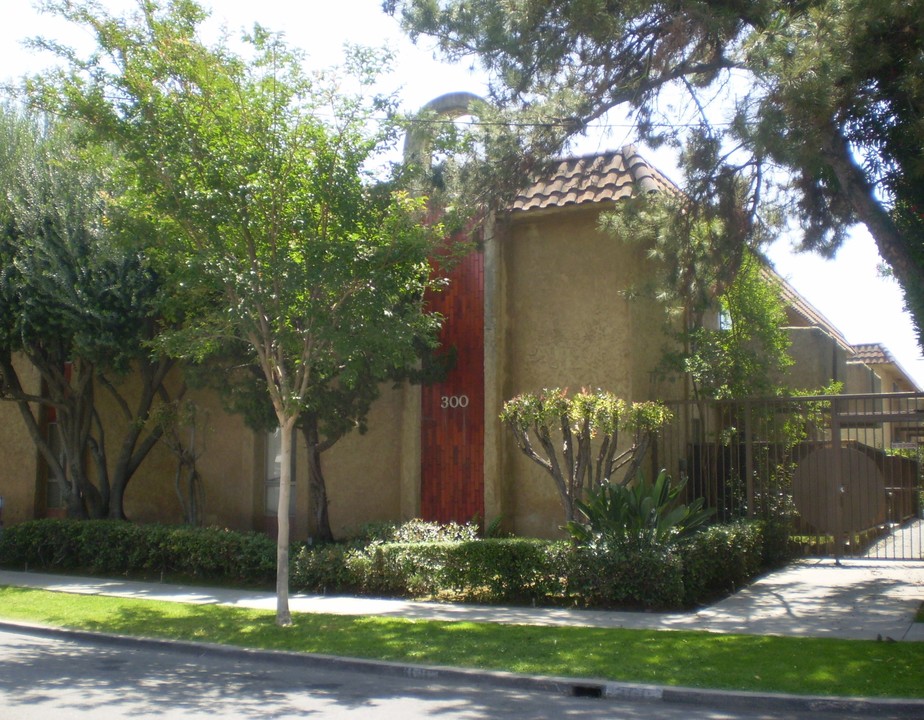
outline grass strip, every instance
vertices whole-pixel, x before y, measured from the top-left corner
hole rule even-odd
[[[522,626],[485,623],[427,621],[294,613],[292,628],[277,628],[272,612],[212,605],[190,605],[170,602],[81,595],[13,587],[0,587],[0,618],[126,635],[199,641],[240,646],[437,665],[504,670],[520,673],[579,677],[691,687],[821,695],[911,698],[924,697],[924,643],[889,642],[719,634],[701,632]]]

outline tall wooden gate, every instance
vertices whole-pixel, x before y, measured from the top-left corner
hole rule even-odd
[[[449,287],[430,298],[430,307],[446,318],[440,338],[442,347],[453,355],[453,364],[444,382],[424,386],[422,390],[421,461],[421,514],[424,519],[445,522],[484,521],[484,254],[476,250],[455,266],[449,276]]]

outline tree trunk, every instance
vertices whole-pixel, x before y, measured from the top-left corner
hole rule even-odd
[[[309,495],[314,518],[314,534],[318,541],[325,542],[333,541],[333,534],[330,526],[326,488],[326,483],[323,473],[321,459],[322,453],[316,416],[306,414],[303,419],[302,430],[303,436],[306,442],[308,454],[308,471]]]
[[[41,431],[38,420],[34,414],[27,395],[24,390],[20,379],[12,363],[10,352],[0,353],[0,390],[3,398],[15,402],[31,439],[42,457],[46,462],[50,472],[64,489],[66,482],[66,474],[65,467],[53,451],[48,439]]]
[[[30,359],[42,374],[50,403],[56,410],[56,421],[62,444],[69,491],[67,500],[68,516],[80,519],[106,517],[108,513],[109,489],[105,465],[96,458],[98,486],[91,479],[88,472],[88,452],[92,451],[91,433],[94,416],[94,383],[95,369],[91,363],[78,360],[65,369],[65,363],[40,355],[30,355]]]
[[[924,287],[924,270],[909,251],[907,242],[890,215],[876,197],[864,171],[855,161],[847,141],[839,131],[831,127],[826,134],[828,140],[822,150],[822,155],[834,171],[842,191],[860,220],[867,228],[875,241],[879,254],[888,264],[902,288],[918,333],[924,332],[924,318],[918,317],[921,309],[909,302],[911,293]]]
[[[170,399],[163,385],[171,368],[175,365],[175,361],[161,357],[156,363],[141,361],[138,368],[142,381],[142,389],[133,413],[113,385],[104,379],[103,383],[123,409],[126,421],[124,433],[118,455],[115,462],[111,480],[112,492],[108,512],[110,518],[125,519],[124,506],[124,499],[127,486],[140,465],[160,439],[164,430],[159,424],[152,427],[147,423],[154,401],[159,394],[167,403]],[[185,393],[185,383],[177,394],[176,399],[180,399]],[[149,429],[148,434],[142,438],[145,428]]]
[[[281,436],[281,460],[279,496],[277,510],[277,576],[276,587],[277,599],[276,624],[284,627],[292,625],[288,599],[289,593],[289,554],[290,520],[289,511],[292,474],[292,434],[298,416],[287,416],[281,412],[277,413]]]

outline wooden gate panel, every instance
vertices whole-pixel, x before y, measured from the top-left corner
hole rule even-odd
[[[484,520],[483,448],[484,434],[484,255],[480,252],[473,252],[454,268],[449,277],[449,287],[429,298],[430,308],[444,315],[445,320],[440,339],[443,348],[454,353],[455,363],[444,382],[424,386],[422,390],[421,466],[421,514],[424,519],[442,522],[465,522],[475,519]]]

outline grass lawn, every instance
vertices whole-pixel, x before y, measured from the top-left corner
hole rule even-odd
[[[304,614],[293,614],[294,626],[284,629],[276,627],[273,612],[215,606],[79,595],[0,586],[0,618],[128,635],[166,638],[437,665],[506,670],[521,673],[594,678],[681,686],[843,696],[924,697],[924,643],[894,643],[849,640],[769,637],[673,631],[652,631],[565,627],[539,627]]]

